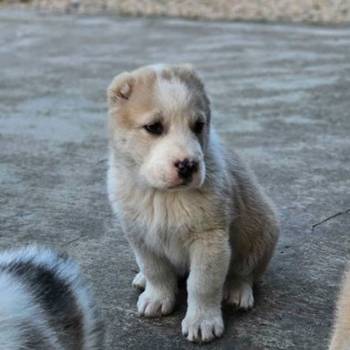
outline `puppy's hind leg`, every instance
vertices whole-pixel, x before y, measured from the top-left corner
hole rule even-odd
[[[143,272],[139,271],[135,276],[132,282],[132,286],[137,289],[140,290],[144,290],[146,286],[146,279],[143,273]]]
[[[139,271],[135,276],[132,282],[132,287],[141,291],[145,289],[146,285],[146,278],[143,272],[142,257],[139,257],[138,254],[138,249],[134,249],[135,256],[137,264],[139,268]]]
[[[245,226],[238,228],[233,228],[231,244],[233,252],[233,258],[230,265],[230,269],[225,282],[224,297],[224,301],[240,309],[246,310],[252,308],[254,304],[253,285],[260,277],[266,269],[272,256],[278,236],[278,227],[273,222],[269,223],[267,218],[266,222],[261,221],[261,224],[254,227],[249,226]]]
[[[254,305],[253,284],[253,280],[252,276],[245,277],[235,277],[231,276],[225,283],[224,292],[224,302],[237,308],[245,310],[251,309]]]

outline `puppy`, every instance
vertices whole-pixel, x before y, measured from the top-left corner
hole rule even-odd
[[[149,317],[169,314],[173,310],[177,285],[177,276],[189,273],[187,281],[188,309],[182,324],[182,333],[191,341],[209,341],[222,335],[224,330],[221,308],[222,298],[239,308],[247,309],[253,306],[254,300],[252,287],[255,280],[264,272],[273,253],[278,236],[278,225],[272,205],[257,184],[253,176],[234,152],[228,151],[221,145],[215,132],[210,126],[210,104],[202,82],[189,65],[158,65],[145,67],[118,75],[108,88],[110,153],[108,177],[108,187],[109,199],[133,250],[140,270],[132,284],[145,289],[137,301],[138,314]]]
[[[336,319],[331,342],[330,346],[330,350],[350,350],[350,270],[348,270],[345,275],[342,287],[337,304],[337,308]]]
[[[98,314],[87,287],[80,277],[79,268],[72,260],[65,256],[59,255],[49,249],[31,247],[0,253],[0,339],[1,349],[12,350],[26,349],[31,350],[102,350],[103,336],[101,324]]]

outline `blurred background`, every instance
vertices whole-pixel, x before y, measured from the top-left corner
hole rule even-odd
[[[181,0],[177,1],[165,0],[24,0],[20,1],[8,0],[0,0],[0,3],[11,4],[27,4],[41,10],[50,11],[88,13],[105,12],[123,15],[154,15],[177,16],[192,18],[232,20],[277,21],[320,23],[342,23],[350,21],[350,2],[347,0],[246,0]]]

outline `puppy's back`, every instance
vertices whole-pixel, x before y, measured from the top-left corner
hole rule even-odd
[[[350,270],[348,270],[345,275],[342,287],[337,304],[336,320],[334,330],[330,347],[330,350],[350,350]]]
[[[79,268],[68,256],[60,255],[48,249],[32,247],[0,253],[0,343],[6,350],[32,349],[39,350],[55,349],[64,350],[96,350],[102,348],[102,336],[101,323],[95,306],[90,296],[88,288],[80,276]]]

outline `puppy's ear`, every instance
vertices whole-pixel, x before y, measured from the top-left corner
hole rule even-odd
[[[183,79],[187,81],[188,81],[191,79],[197,81],[197,82],[199,85],[203,85],[201,79],[194,68],[192,64],[188,63],[183,63],[185,64],[178,64],[174,65],[174,69],[175,73]]]
[[[190,63],[183,63],[181,64],[176,64],[175,67],[179,70],[185,72],[191,73],[195,73],[194,70],[194,68],[192,64]]]
[[[127,101],[131,96],[134,84],[134,78],[130,72],[124,72],[115,77],[112,82],[108,87],[107,92],[108,102],[110,106]]]
[[[177,75],[192,89],[194,89],[203,94],[206,95],[204,85],[200,77],[195,70],[192,64],[186,63],[182,64],[178,64],[174,66],[174,70],[176,75]]]

